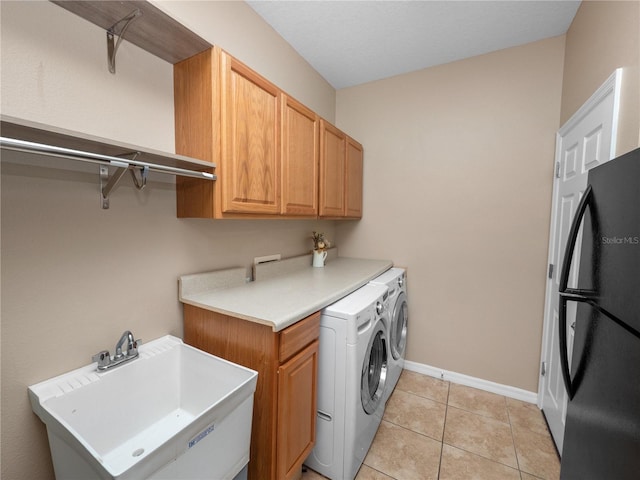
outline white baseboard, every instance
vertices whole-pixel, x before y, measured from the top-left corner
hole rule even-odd
[[[538,396],[537,392],[532,392],[517,388],[462,374],[441,369],[427,365],[405,360],[404,368],[408,370],[459,384],[468,386],[530,403],[537,403]]]

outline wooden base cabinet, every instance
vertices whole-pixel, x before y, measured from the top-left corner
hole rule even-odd
[[[298,475],[303,462],[312,450],[315,441],[316,399],[320,313],[316,313],[279,332],[275,332],[268,326],[184,304],[184,339],[185,343],[259,372],[254,400],[249,476],[249,480],[290,480]]]

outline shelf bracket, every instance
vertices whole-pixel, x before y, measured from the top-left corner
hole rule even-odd
[[[140,180],[138,180],[138,176],[136,174],[136,169],[137,168],[133,167],[129,170],[131,174],[134,184],[138,190],[142,190],[146,186],[149,170],[149,166],[140,167]]]
[[[142,15],[142,11],[138,8],[131,12],[131,13],[114,24],[107,30],[107,45],[108,61],[109,73],[116,74],[115,60],[117,52],[121,42],[123,39],[126,31],[132,22],[134,20]],[[124,21],[124,25],[118,34],[116,32],[116,27]],[[114,35],[118,35],[118,40],[114,43]]]
[[[128,170],[132,169],[131,172],[136,188],[140,191],[146,184],[149,166],[140,167],[141,171],[141,181],[139,182],[133,170],[137,167],[130,166],[125,158],[121,164],[112,161],[111,165],[117,166],[115,172],[109,178],[109,169],[108,165],[100,165],[99,169],[101,196],[101,203],[102,209],[109,209],[110,203],[109,197],[111,193]],[[132,155],[129,161],[134,161],[141,152],[133,152],[125,155]]]

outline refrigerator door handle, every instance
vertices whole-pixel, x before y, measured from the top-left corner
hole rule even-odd
[[[560,293],[560,301],[558,321],[559,333],[560,363],[564,384],[570,401],[573,397],[575,392],[575,386],[572,380],[569,366],[568,355],[567,328],[567,302],[572,301],[579,302],[583,302],[588,304],[594,306],[593,302],[588,298],[570,294],[566,294]],[[576,321],[571,324],[571,329],[575,331]]]
[[[559,318],[558,322],[559,334],[560,363],[563,379],[569,400],[573,399],[574,391],[569,366],[567,346],[567,317],[566,313],[567,307],[567,301],[571,300],[581,302],[589,302],[590,298],[579,293],[579,290],[567,288],[569,274],[578,234],[581,223],[592,195],[592,188],[590,184],[585,191],[578,205],[577,210],[572,222],[567,240],[560,277],[559,290]]]
[[[559,292],[563,293],[567,292],[567,288],[569,273],[578,233],[581,224],[592,194],[592,188],[589,184],[578,205],[577,210],[572,222],[567,240],[560,277]]]

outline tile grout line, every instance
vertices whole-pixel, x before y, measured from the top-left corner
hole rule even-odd
[[[514,451],[516,459],[517,467],[521,480],[522,478],[522,471],[520,467],[520,459],[518,454],[518,450],[516,446],[515,436],[514,431],[511,412],[507,400],[505,396],[505,408],[506,408],[509,421],[509,425],[513,444]]]
[[[399,389],[397,389],[397,390],[410,395],[412,395],[421,399],[423,399],[431,401],[435,403],[443,405],[447,405],[447,402],[442,402],[436,399],[429,397],[424,396],[417,393],[405,390]],[[395,392],[396,390],[394,390],[394,394]]]
[[[413,430],[410,428],[396,423],[388,420],[383,419],[382,421],[388,423],[406,431],[420,436],[430,440],[432,440],[436,442],[443,443],[442,440],[439,440],[428,435],[424,433]]]
[[[449,444],[443,442],[443,444],[464,452],[483,459],[509,468],[521,472],[518,468],[513,466],[491,458],[487,457],[476,452],[471,451],[466,449],[459,446]],[[524,472],[527,473],[529,472]]]
[[[501,420],[490,415],[466,409],[456,405],[447,405],[464,412],[468,413],[499,422],[505,424],[509,424],[510,426],[510,422],[505,422]]]
[[[449,404],[448,405],[449,400],[450,388],[451,383],[448,381],[447,392],[447,396],[445,406],[445,414],[443,423],[443,427],[440,445],[440,457],[438,465],[437,479],[439,479],[441,474],[443,456],[444,444],[444,437],[445,433],[447,416],[448,412]]]

